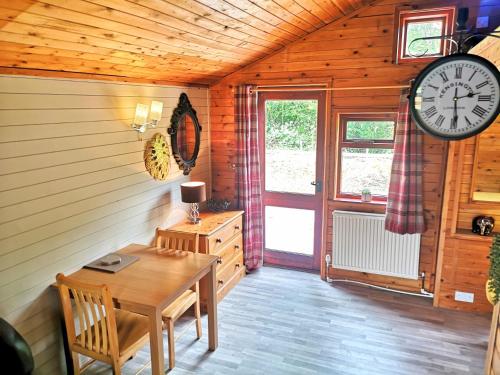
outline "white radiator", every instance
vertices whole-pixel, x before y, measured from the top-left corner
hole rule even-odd
[[[333,268],[412,279],[418,279],[418,271],[420,247],[420,234],[407,235],[398,235],[385,230],[384,225],[386,215],[343,211],[333,211]]]

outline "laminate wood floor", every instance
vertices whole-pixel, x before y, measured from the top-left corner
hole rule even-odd
[[[185,317],[176,325],[176,367],[169,374],[306,374],[373,375],[468,374],[479,375],[483,373],[483,363],[487,345],[490,321],[489,315],[458,312],[433,308],[430,299],[403,295],[340,283],[332,285],[320,280],[317,275],[285,269],[266,267],[244,278],[219,305],[219,348],[214,352],[207,352],[206,316],[204,320],[204,336],[197,342],[194,324]],[[123,367],[123,374],[151,374],[148,345]],[[95,363],[86,374],[111,374],[110,367]]]

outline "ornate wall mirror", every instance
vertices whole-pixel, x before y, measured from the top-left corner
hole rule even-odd
[[[167,130],[171,137],[172,152],[176,161],[184,175],[188,175],[195,164],[198,156],[200,144],[200,136],[201,128],[196,113],[191,104],[186,93],[181,93],[178,105],[174,110],[170,123],[170,128]]]
[[[476,140],[471,188],[471,197],[473,201],[500,202],[500,136],[500,118],[489,128],[477,136]]]

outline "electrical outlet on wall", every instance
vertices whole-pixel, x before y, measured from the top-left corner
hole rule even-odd
[[[455,291],[455,300],[458,301],[462,302],[473,303],[474,301],[474,293],[463,292],[459,291]]]

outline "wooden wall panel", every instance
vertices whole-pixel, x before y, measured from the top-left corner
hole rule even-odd
[[[234,87],[241,84],[273,85],[328,84],[333,81],[333,87],[354,87],[399,85],[406,84],[417,75],[426,64],[393,64],[394,36],[394,17],[397,7],[407,6],[408,2],[400,0],[382,0],[356,11],[289,45],[279,52],[228,76],[210,88],[213,155],[212,163],[214,179],[213,192],[216,197],[234,199],[235,176],[234,172],[235,154],[234,111]],[[332,219],[331,212],[335,209],[342,209],[375,212],[385,212],[383,206],[336,202],[332,199],[333,185],[332,179],[335,164],[334,143],[337,125],[336,115],[341,112],[394,111],[399,103],[399,90],[357,90],[353,91],[333,91],[331,116],[327,121],[327,149],[325,157],[328,161],[326,186],[329,186],[329,198],[327,203],[325,237],[327,254],[332,252]],[[426,273],[426,288],[430,291],[434,290],[443,178],[447,144],[425,135],[424,140],[424,207],[427,229],[422,237],[420,271]],[[330,276],[346,277],[416,291],[421,288],[418,282],[336,270]],[[470,22],[474,22],[476,15],[498,14],[499,8],[492,3],[481,4],[476,0],[444,2],[446,5],[467,5],[470,9]],[[416,8],[443,6],[443,2],[423,1],[414,1],[410,4]]]
[[[49,287],[58,272],[69,273],[98,257],[132,242],[149,244],[157,226],[166,227],[183,219],[186,209],[180,201],[179,183],[189,179],[204,180],[210,185],[210,166],[208,90],[203,88],[191,88],[81,81],[0,75],[0,315],[16,327],[32,347],[38,374],[60,374],[61,340],[58,317],[58,298]],[[189,177],[183,176],[172,156],[169,176],[166,181],[154,181],[145,170],[143,156],[145,142],[156,132],[166,133],[171,114],[181,92],[187,92],[203,127],[199,161]],[[164,102],[162,119],[157,129],[148,130],[142,142],[130,127],[137,102],[150,103],[152,99]]]
[[[449,152],[448,159],[447,181],[444,194],[448,197],[443,208],[443,216],[438,266],[438,282],[435,301],[435,306],[474,311],[491,311],[492,307],[486,299],[485,292],[485,286],[488,276],[489,262],[488,258],[492,237],[481,237],[471,232],[471,224],[473,217],[484,214],[493,216],[497,222],[496,232],[500,221],[500,204],[495,202],[484,202],[472,201],[470,196],[474,164],[474,157],[476,150],[477,138],[488,139],[500,133],[500,115],[489,128],[478,136],[458,142],[453,142]],[[487,38],[474,48],[471,52],[487,58],[500,67],[500,41],[493,38]],[[453,298],[456,290],[474,294],[474,304],[457,301]],[[490,145],[490,157],[500,154],[500,144],[497,142]],[[484,154],[478,163],[489,161]],[[495,173],[488,176],[491,180],[495,181]],[[497,183],[496,190],[500,187]]]

